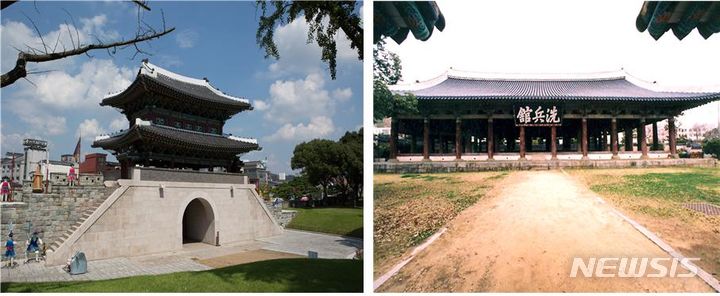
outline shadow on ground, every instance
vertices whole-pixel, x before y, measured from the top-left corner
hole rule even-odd
[[[362,292],[363,274],[362,260],[322,259],[278,259],[238,265],[206,271],[194,272],[184,272],[152,276],[140,276],[109,280],[87,282],[18,283],[1,283],[0,292],[189,292]]]

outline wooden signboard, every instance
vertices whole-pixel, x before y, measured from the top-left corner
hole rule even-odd
[[[559,106],[555,105],[529,104],[525,105],[513,106],[513,115],[516,126],[560,126],[562,123],[561,113]]]

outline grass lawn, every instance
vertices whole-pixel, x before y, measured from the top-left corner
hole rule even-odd
[[[362,292],[363,274],[362,260],[302,259],[279,259],[275,260],[263,261],[200,272],[184,272],[161,275],[142,276],[98,281],[72,282],[29,283],[1,283],[1,292],[8,292]]]
[[[651,169],[568,170],[591,188],[635,220],[658,235],[675,249],[681,252],[684,256],[701,258],[697,265],[716,276],[720,273],[720,216],[711,216],[684,208],[682,203],[708,203],[720,206],[720,168],[655,168]]]
[[[296,217],[289,223],[287,227],[296,229],[335,234],[360,238],[363,238],[363,220],[362,209],[352,208],[291,208],[298,211]]]
[[[498,181],[508,174],[508,172],[479,172],[475,173],[431,174],[406,174],[402,175],[378,174],[374,175],[374,249],[375,277],[379,276],[399,261],[400,257],[411,248],[417,245],[433,234],[462,211],[475,203],[484,196]]]

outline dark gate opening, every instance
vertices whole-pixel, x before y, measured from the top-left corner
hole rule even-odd
[[[183,244],[188,243],[201,242],[214,245],[215,243],[215,225],[214,214],[211,207],[207,201],[202,199],[196,198],[191,201],[187,206],[184,212],[182,222],[182,230]]]

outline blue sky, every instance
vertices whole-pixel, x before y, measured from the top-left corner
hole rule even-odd
[[[239,113],[226,123],[224,132],[239,136],[257,138],[264,150],[243,155],[243,159],[268,159],[268,165],[273,171],[290,173],[290,158],[296,144],[315,138],[337,139],[349,130],[357,130],[362,124],[362,64],[343,35],[338,37],[338,67],[336,80],[331,80],[326,65],[320,61],[320,50],[315,44],[306,44],[307,24],[299,20],[276,29],[275,38],[281,56],[279,60],[265,58],[255,39],[259,13],[252,2],[168,2],[150,1],[152,11],[144,13],[143,19],[157,29],[162,27],[161,9],[164,13],[167,27],[176,27],[175,32],[140,47],[151,56],[139,54],[133,61],[134,48],[119,50],[113,57],[104,51],[91,52],[89,56],[79,56],[42,64],[28,64],[31,71],[50,71],[31,75],[2,90],[1,111],[1,152],[22,151],[21,139],[29,137],[45,139],[50,142],[51,158],[58,159],[61,154],[72,153],[79,135],[83,136],[82,153],[109,152],[89,147],[95,136],[128,127],[127,122],[117,110],[97,105],[105,94],[123,90],[135,77],[141,60],[147,57],[151,63],[186,76],[198,78],[207,77],[212,85],[231,95],[250,99],[256,110]],[[40,2],[22,1],[2,11],[2,73],[12,68],[17,54],[16,48],[41,47],[40,39],[25,15],[35,22],[45,41],[52,46],[58,41],[58,47],[73,47],[68,32],[75,34],[75,26],[83,44],[87,44],[96,37],[108,41],[131,37],[137,28],[137,6],[127,2]],[[75,22],[65,13],[63,8],[71,14]]]

